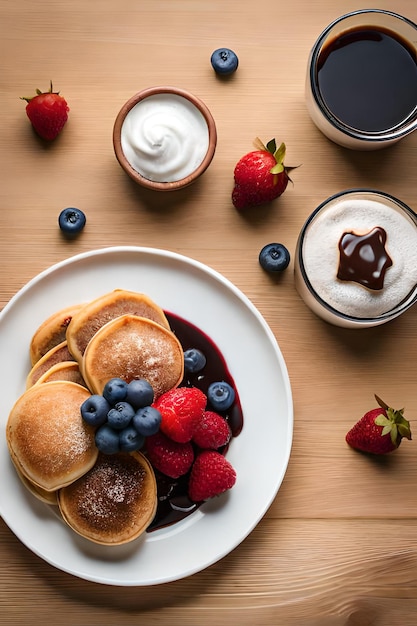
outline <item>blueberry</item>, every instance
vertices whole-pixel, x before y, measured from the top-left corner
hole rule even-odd
[[[105,454],[114,454],[120,451],[119,437],[119,433],[117,432],[106,423],[98,428],[95,434],[95,443],[99,451]]]
[[[121,430],[129,425],[135,413],[135,411],[129,403],[125,402],[118,402],[114,407],[110,409],[107,415],[107,419],[108,425],[112,428],[116,430]]]
[[[127,393],[128,383],[120,378],[111,378],[105,385],[103,391],[103,395],[110,404],[114,406],[118,402],[126,400]]]
[[[219,48],[212,53],[211,58],[211,62],[212,66],[216,73],[223,75],[227,75],[235,72],[238,66],[238,58],[234,51],[227,48]]]
[[[106,399],[101,395],[94,394],[85,400],[81,406],[81,415],[85,422],[93,426],[100,426],[105,423],[110,406]]]
[[[62,210],[59,216],[58,221],[60,229],[66,234],[70,235],[74,235],[79,233],[84,227],[86,223],[86,217],[82,210],[75,208],[69,207]]]
[[[288,267],[290,260],[290,253],[284,245],[279,243],[270,243],[263,247],[259,254],[259,263],[264,270],[271,272],[279,272],[284,270]]]
[[[184,352],[184,366],[186,371],[190,373],[196,373],[200,371],[205,367],[206,363],[206,358],[204,354],[200,350],[195,348],[191,348]]]
[[[147,380],[143,379],[136,379],[129,382],[127,389],[127,393],[126,400],[128,402],[136,409],[147,406],[152,404],[154,399],[154,391],[151,385]]]
[[[145,439],[142,435],[138,433],[136,429],[132,426],[128,426],[119,432],[119,446],[121,452],[130,452],[138,450],[143,447]]]
[[[137,432],[146,437],[150,436],[157,433],[159,429],[162,418],[161,413],[155,408],[150,406],[146,406],[139,409],[135,414],[133,418],[133,425]]]
[[[218,411],[222,411],[226,410],[231,407],[234,401],[235,397],[235,392],[233,388],[226,382],[222,381],[223,382],[215,382],[210,384],[207,392],[207,396],[209,401],[214,409]]]

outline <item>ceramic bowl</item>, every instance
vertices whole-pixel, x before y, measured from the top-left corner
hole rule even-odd
[[[165,86],[146,88],[135,94],[122,106],[116,118],[113,130],[113,144],[116,157],[120,165],[135,182],[144,187],[158,191],[169,191],[181,189],[196,181],[207,169],[213,159],[217,142],[217,133],[214,119],[206,105],[196,96],[180,88]]]

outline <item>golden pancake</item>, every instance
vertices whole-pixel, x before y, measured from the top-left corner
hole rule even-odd
[[[128,454],[99,455],[97,462],[91,470],[78,480],[58,492],[58,504],[63,518],[74,531],[93,542],[106,545],[120,545],[135,539],[144,532],[154,518],[157,505],[157,495],[155,475],[149,462],[139,451]]]
[[[37,486],[24,476],[19,469],[15,465],[16,472],[20,479],[22,483],[30,493],[38,499],[46,504],[53,505],[57,505],[57,491],[48,492],[41,488]]]
[[[129,382],[134,379],[146,379],[152,386],[156,398],[170,389],[177,386],[182,381],[184,370],[184,362],[182,346],[173,332],[148,319],[131,315],[125,315],[119,317],[103,326],[91,339],[85,351],[81,368],[82,375],[92,393],[101,394],[107,381],[112,378],[117,377]]]
[[[78,363],[74,361],[64,361],[56,364],[51,367],[39,378],[35,384],[46,383],[54,381],[68,381],[76,383],[85,387],[87,386],[80,372]]]
[[[146,295],[121,289],[117,289],[100,297],[85,305],[72,319],[67,329],[66,337],[69,349],[75,359],[80,362],[90,340],[99,329],[110,321],[122,315],[128,314],[148,318],[168,329],[169,324],[163,310]]]
[[[71,361],[75,363],[73,358],[68,349],[67,342],[65,340],[50,350],[35,363],[27,377],[26,384],[26,388],[28,388],[35,384],[39,378],[53,366],[58,363]]]
[[[22,394],[13,406],[8,418],[6,433],[9,450],[13,463],[24,476],[35,485],[47,491],[54,491],[74,481],[90,469],[95,463],[98,453],[95,443],[94,429],[83,421],[80,410],[81,405],[91,394],[86,388],[72,382],[64,381],[55,381],[45,384],[36,384]]]
[[[83,305],[73,305],[62,309],[53,314],[43,322],[35,332],[30,343],[30,356],[31,364],[33,365],[50,350],[59,344],[66,340],[66,330],[74,314],[80,310]]]

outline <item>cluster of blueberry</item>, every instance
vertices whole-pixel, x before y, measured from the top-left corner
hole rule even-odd
[[[137,379],[127,382],[119,378],[112,378],[106,383],[102,395],[93,393],[81,406],[81,415],[85,422],[92,426],[97,428],[95,435],[95,442],[98,449],[105,454],[114,454],[118,452],[130,452],[140,450],[144,445],[146,438],[158,432],[162,419],[160,411],[153,406],[154,398],[154,390],[148,381],[144,379]],[[212,382],[208,387],[207,397],[214,411],[225,411],[233,404],[235,397],[235,390],[226,381]],[[191,349],[184,352],[184,364],[187,371],[194,373],[202,370],[207,362],[203,353],[197,349]]]
[[[147,437],[158,432],[162,417],[159,411],[152,406],[154,398],[154,390],[147,380],[137,379],[128,383],[120,378],[113,378],[106,383],[102,395],[94,394],[87,399],[81,406],[81,415],[85,422],[97,428],[95,438],[97,449],[106,454],[114,454],[118,452],[132,452],[142,448]]]

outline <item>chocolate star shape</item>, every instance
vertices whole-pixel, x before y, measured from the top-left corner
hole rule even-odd
[[[366,234],[358,235],[353,232],[345,232],[342,236],[339,242],[339,266],[337,276],[340,280],[347,281],[353,281],[373,290],[382,290],[386,271],[392,265],[392,261],[385,248],[387,236],[386,231],[381,227],[376,227]]]

